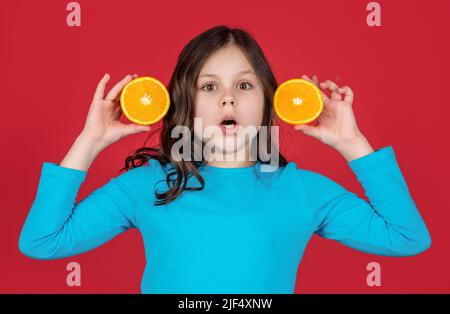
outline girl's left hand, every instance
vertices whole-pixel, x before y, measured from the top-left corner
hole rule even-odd
[[[318,124],[316,126],[304,124],[294,126],[295,130],[300,130],[304,133],[311,136],[336,149],[350,145],[364,137],[358,128],[352,108],[353,98],[353,92],[347,85],[340,88],[333,82],[328,80],[318,84],[317,76],[313,76],[312,80],[307,76],[303,74],[302,78],[313,83],[324,90],[328,89],[331,93],[331,99],[321,90],[324,103],[323,111],[317,119]]]

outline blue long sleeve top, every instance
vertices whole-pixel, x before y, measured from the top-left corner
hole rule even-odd
[[[22,253],[32,258],[48,260],[69,257],[96,248],[130,228],[138,228],[144,241],[146,264],[141,283],[141,293],[294,293],[297,270],[305,248],[314,233],[360,251],[385,256],[414,256],[431,246],[430,234],[411,196],[396,159],[392,146],[387,146],[347,163],[361,184],[369,201],[365,200],[322,174],[298,167],[293,161],[273,172],[261,171],[261,163],[241,168],[224,168],[208,166],[199,170],[206,182],[203,191],[185,191],[174,201],[163,206],[154,206],[154,188],[161,192],[167,189],[164,169],[156,160],[118,175],[80,201],[75,202],[78,191],[88,172],[64,167],[48,162],[43,163],[37,193],[20,234],[19,248]],[[193,177],[188,186],[199,186],[198,181]]]

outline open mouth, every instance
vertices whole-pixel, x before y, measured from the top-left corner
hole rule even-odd
[[[238,124],[234,119],[230,118],[226,118],[221,122],[220,126],[224,134],[231,134],[235,133],[237,128]]]

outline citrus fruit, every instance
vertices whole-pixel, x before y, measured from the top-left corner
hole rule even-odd
[[[303,79],[290,79],[279,85],[274,95],[274,109],[279,118],[285,122],[291,124],[306,124],[316,119],[321,113],[323,109],[323,101],[320,89],[315,84]]]
[[[170,99],[168,91],[162,82],[152,77],[147,76],[137,78],[129,82],[123,89],[120,98],[120,102],[121,108],[125,116],[131,121],[137,124],[145,125],[153,124],[161,120],[167,114],[170,104]]]

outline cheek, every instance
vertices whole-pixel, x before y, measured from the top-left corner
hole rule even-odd
[[[245,106],[241,106],[240,111],[245,118],[247,125],[261,125],[264,109],[264,100],[263,96],[258,94],[246,96],[246,99],[243,99],[241,103],[245,104]]]
[[[197,96],[195,100],[195,117],[197,118],[201,118],[203,126],[212,124],[211,123],[215,113],[214,112],[214,106],[211,106],[211,100],[210,100],[206,97]]]

